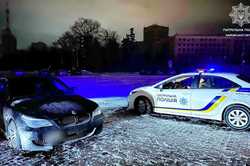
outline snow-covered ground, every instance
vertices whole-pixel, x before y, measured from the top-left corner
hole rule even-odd
[[[0,141],[0,165],[88,165],[92,166],[109,165],[217,165],[250,165],[250,137],[249,132],[242,132],[232,131],[225,127],[215,124],[210,124],[185,120],[185,121],[174,118],[169,118],[154,117],[149,115],[139,116],[135,116],[130,112],[122,110],[118,110],[110,114],[106,114],[106,118],[103,132],[99,135],[85,140],[80,140],[76,142],[63,145],[60,146],[50,153],[26,154],[18,154],[7,147],[5,141]]]
[[[115,109],[126,108],[128,105],[128,101],[127,97],[107,97],[105,98],[91,98],[91,100],[95,101],[100,107],[106,110]]]

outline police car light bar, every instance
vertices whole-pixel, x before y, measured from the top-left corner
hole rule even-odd
[[[216,71],[215,70],[215,68],[211,68],[207,71],[212,72]]]
[[[200,68],[196,70],[198,73],[204,73],[205,71],[205,69],[202,69]]]
[[[196,71],[199,73],[212,72],[216,71],[215,70],[214,68],[206,69],[198,68]]]

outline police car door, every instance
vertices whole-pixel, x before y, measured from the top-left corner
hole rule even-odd
[[[204,74],[200,76],[199,82],[199,86],[198,88],[193,90],[192,93],[191,98],[192,102],[191,103],[191,107],[193,111],[193,116],[198,117],[205,118],[211,116],[220,116],[220,114],[218,114],[218,111],[221,110],[220,107],[223,106],[223,102],[225,102],[225,96],[223,96],[223,91],[225,88],[228,89],[238,87],[238,85],[222,77],[206,74]]]
[[[188,75],[186,76],[181,76],[172,80],[170,80],[162,84],[161,84],[159,89],[156,93],[154,97],[155,103],[155,112],[160,113],[166,114],[181,115],[191,116],[189,110],[191,106],[190,102],[191,98],[191,90],[193,86],[195,83],[195,75]]]

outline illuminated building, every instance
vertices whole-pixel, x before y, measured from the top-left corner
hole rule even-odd
[[[208,61],[217,62],[227,62],[234,63],[238,64],[248,60],[249,62],[250,50],[250,38],[244,37],[235,37],[218,35],[180,35],[178,34],[174,36],[174,52],[175,58],[178,62],[182,62],[190,65],[194,62],[210,62]]]

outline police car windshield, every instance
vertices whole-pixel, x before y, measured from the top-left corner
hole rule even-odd
[[[243,74],[239,75],[236,77],[246,82],[250,83],[250,77],[246,75],[241,75]]]
[[[63,83],[59,80],[55,79],[50,79],[32,76],[33,77],[18,77],[10,79],[9,82],[8,86],[9,92],[12,97],[31,96],[37,96],[52,95],[61,94],[70,89]]]

